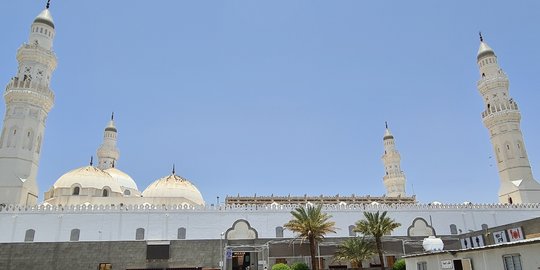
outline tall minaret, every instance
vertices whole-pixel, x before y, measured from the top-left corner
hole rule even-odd
[[[485,104],[482,119],[489,131],[497,162],[501,183],[499,191],[499,202],[504,203],[527,203],[540,202],[540,184],[534,180],[527,154],[520,126],[521,115],[517,103],[509,95],[509,79],[498,64],[494,51],[484,42],[480,34],[480,45],[477,56],[477,62],[480,72],[480,77],[477,86]]]
[[[103,170],[108,169],[114,166],[117,161],[119,157],[119,151],[117,147],[117,130],[114,124],[114,113],[113,113],[109,122],[104,132],[104,137],[102,145],[98,148],[97,152],[98,160],[98,168]]]
[[[387,123],[383,139],[384,149],[384,154],[382,158],[385,168],[385,176],[383,177],[383,181],[387,191],[385,196],[391,197],[395,197],[399,196],[404,197],[406,196],[405,191],[405,174],[401,170],[400,166],[400,162],[401,158],[399,152],[396,150],[394,138],[389,129]]]
[[[52,74],[56,67],[57,63],[56,57],[52,49],[53,41],[56,33],[48,2],[46,8],[36,17],[31,26],[28,43],[21,46],[17,51],[18,72],[7,85],[4,94],[6,109],[0,141],[0,203],[6,204],[31,205],[37,204],[38,192],[37,176],[39,164],[41,146],[44,134],[47,116],[54,103],[54,94],[49,87]]]

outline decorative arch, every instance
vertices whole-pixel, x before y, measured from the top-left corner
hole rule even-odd
[[[23,135],[24,137],[23,149],[26,149],[30,151],[33,149],[34,141],[34,133],[33,129],[27,129],[25,134]]]
[[[507,159],[513,159],[514,157],[514,155],[511,143],[508,141],[506,141],[503,146],[504,150],[505,156]]]
[[[427,221],[420,217],[418,217],[413,220],[412,224],[408,227],[407,232],[408,236],[434,236],[436,235],[435,230],[432,226],[428,225]]]
[[[526,158],[526,153],[524,145],[522,141],[518,140],[517,143],[518,152],[521,158]]]
[[[17,144],[17,137],[18,139],[17,133],[18,127],[16,126],[12,126],[9,131],[8,136],[7,143],[7,147],[15,148]]]
[[[243,219],[238,219],[240,220],[235,221],[232,226],[226,231],[225,235],[225,239],[230,240],[252,239],[258,239],[258,232],[253,228],[251,226],[248,221]]]

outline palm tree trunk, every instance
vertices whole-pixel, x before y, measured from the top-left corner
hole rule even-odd
[[[376,238],[376,246],[378,253],[381,265],[381,270],[385,270],[384,262],[384,258],[383,255],[381,239],[380,238]]]
[[[319,268],[318,261],[316,255],[316,241],[313,237],[309,237],[310,250],[311,262],[312,266],[312,270],[318,270]]]

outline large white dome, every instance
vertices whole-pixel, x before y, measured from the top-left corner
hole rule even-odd
[[[75,186],[79,186],[82,188],[88,188],[103,189],[107,187],[113,192],[122,193],[120,186],[113,178],[110,174],[102,170],[92,166],[86,166],[79,168],[75,169],[63,175],[54,183],[53,187],[54,189],[63,188],[71,188]]]
[[[121,187],[123,189],[129,189],[134,191],[138,191],[138,188],[136,183],[129,175],[122,171],[114,167],[105,170],[103,171],[109,174]]]
[[[170,175],[157,180],[147,187],[142,193],[143,197],[152,198],[183,198],[196,204],[201,206],[205,204],[202,196],[199,190],[188,180],[174,174]]]

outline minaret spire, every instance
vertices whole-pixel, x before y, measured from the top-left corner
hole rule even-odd
[[[499,65],[497,57],[492,49],[485,43],[482,37],[477,60],[480,76],[477,86],[484,102],[484,110],[481,114],[484,125],[489,131],[490,138],[496,158],[499,172],[500,184],[498,195],[500,203],[540,203],[540,184],[534,179],[526,151],[523,136],[520,127],[521,114],[516,102],[509,93],[509,79]]]
[[[399,152],[396,150],[394,136],[390,132],[388,128],[388,124],[389,123],[385,122],[385,127],[386,127],[383,139],[384,151],[382,158],[384,164],[385,170],[385,174],[383,178],[383,182],[385,186],[387,191],[385,196],[391,197],[406,196],[405,191],[405,176],[400,167],[400,160],[401,160]]]
[[[42,142],[45,131],[45,120],[54,103],[54,92],[48,87],[58,61],[52,48],[55,32],[53,19],[48,9],[44,9],[36,16],[31,25],[27,42],[19,47],[16,58],[18,62],[19,71],[15,73],[7,84],[4,92],[5,110],[3,121],[2,135],[0,139],[0,172],[12,172],[4,175],[0,178],[0,204],[28,206],[37,204],[39,192],[37,180]],[[25,112],[20,114],[10,113],[15,111]]]
[[[117,147],[117,129],[114,123],[114,112],[112,112],[110,120],[104,131],[103,142],[97,151],[98,161],[98,167],[103,170],[105,170],[115,166],[117,161],[119,158],[119,151]]]

